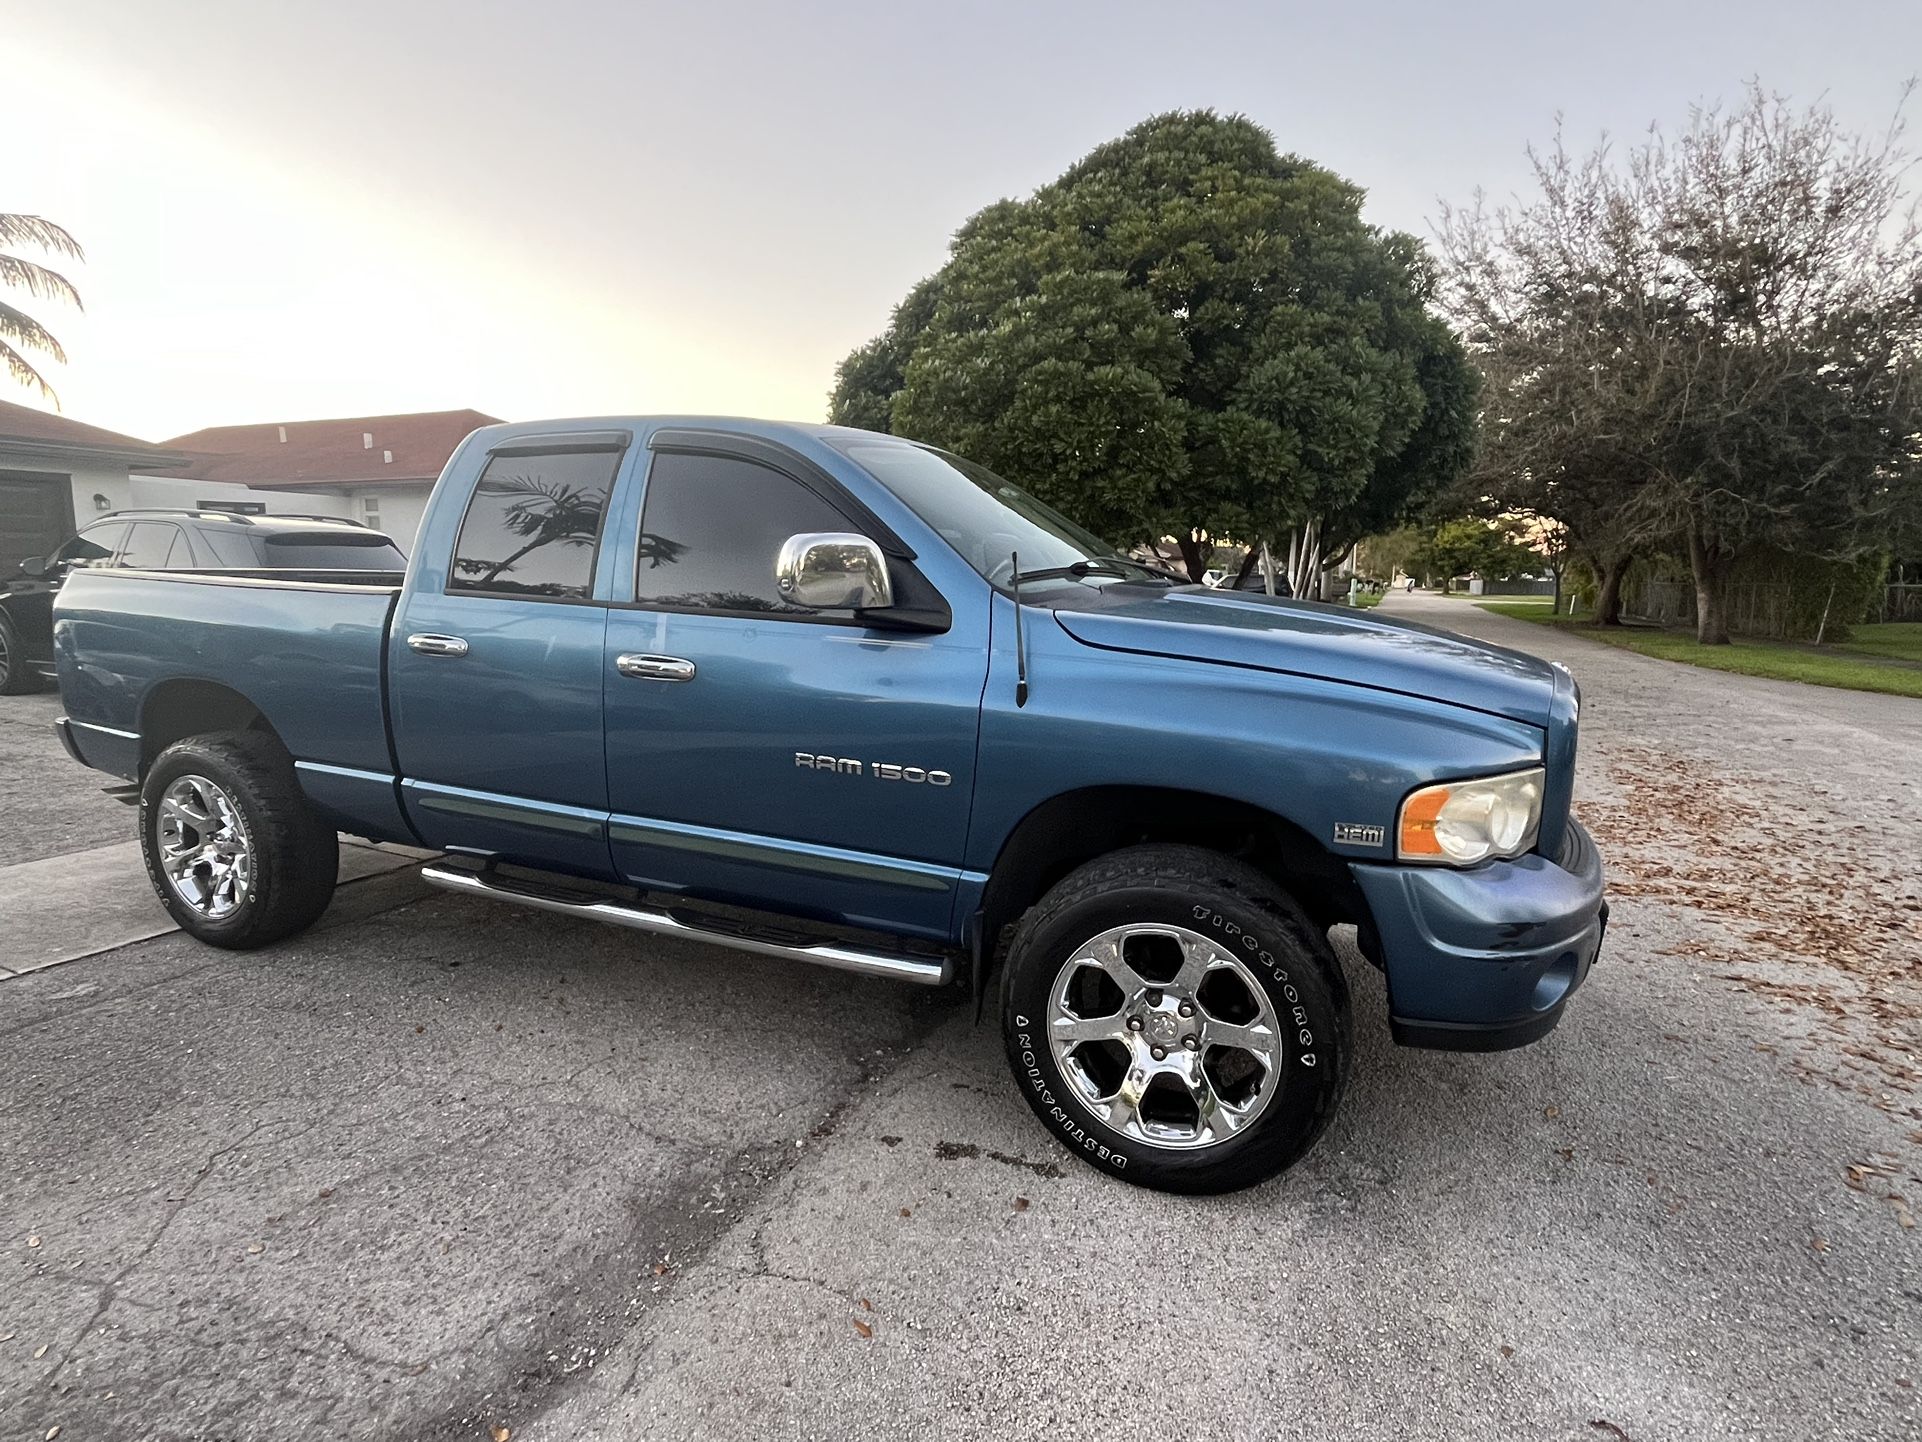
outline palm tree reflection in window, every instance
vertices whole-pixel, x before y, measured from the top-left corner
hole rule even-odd
[[[581,568],[578,580],[550,579],[536,582],[514,579],[508,574],[534,553],[548,547],[591,550],[597,540],[608,494],[607,487],[585,487],[528,475],[484,477],[477,488],[478,496],[515,497],[496,514],[493,524],[504,537],[517,537],[526,542],[498,561],[481,558],[456,557],[455,570],[468,579],[461,584],[476,589],[554,596],[584,596],[588,590],[590,561]],[[549,567],[550,575],[557,570],[566,576],[566,567]]]

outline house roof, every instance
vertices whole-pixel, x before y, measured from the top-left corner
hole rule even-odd
[[[19,404],[0,402],[0,448],[10,446],[42,452],[108,457],[128,463],[131,468],[144,471],[179,463],[182,456],[137,438],[74,421],[66,417]]]
[[[213,427],[179,436],[166,443],[173,450],[189,453],[190,463],[162,474],[199,480],[238,483],[266,490],[298,490],[338,486],[365,486],[434,480],[459,442],[478,427],[500,423],[497,418],[470,409],[421,413]]]

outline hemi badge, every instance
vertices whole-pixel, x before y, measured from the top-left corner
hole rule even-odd
[[[1335,823],[1333,839],[1335,843],[1374,847],[1385,846],[1385,828],[1381,826],[1353,823]]]

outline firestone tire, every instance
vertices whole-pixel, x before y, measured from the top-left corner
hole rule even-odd
[[[298,785],[290,757],[274,738],[256,733],[230,732],[189,737],[167,748],[155,761],[142,784],[138,820],[143,858],[156,895],[180,928],[201,941],[228,950],[260,948],[307,928],[324,912],[332,897],[338,870],[338,836],[312,810]]]
[[[1011,1068],[1028,1105],[1061,1142],[1094,1168],[1136,1185],[1179,1193],[1217,1193],[1248,1187],[1277,1175],[1305,1155],[1332,1119],[1346,1084],[1352,1021],[1345,979],[1325,936],[1275,883],[1249,865],[1199,847],[1156,844],[1116,852],[1084,866],[1060,882],[1023,918],[1011,942],[1002,985],[1003,1027]]]

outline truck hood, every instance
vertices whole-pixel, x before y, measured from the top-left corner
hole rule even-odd
[[[1554,673],[1549,664],[1531,656],[1411,622],[1377,617],[1371,612],[1247,593],[1194,587],[1154,590],[1136,585],[1082,586],[1072,596],[1050,595],[1046,600],[1061,627],[1078,642],[1097,648],[1262,669],[1375,688],[1479,710],[1546,728],[1554,695]]]

